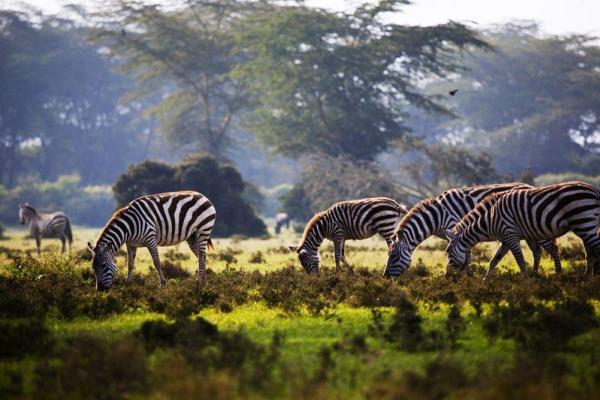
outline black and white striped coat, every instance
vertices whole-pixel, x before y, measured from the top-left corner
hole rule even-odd
[[[300,242],[298,246],[290,246],[291,250],[296,252],[302,265],[307,272],[317,272],[319,267],[319,258],[318,249],[325,238],[334,242],[336,269],[339,269],[340,263],[346,264],[344,247],[346,240],[359,240],[368,238],[378,233],[384,238],[389,246],[396,226],[399,220],[407,211],[406,207],[389,198],[383,197],[377,197],[339,202],[324,211],[317,213],[307,224]]]
[[[522,189],[493,195],[485,199],[456,225],[454,229],[446,232],[450,240],[447,250],[450,265],[461,267],[465,265],[468,252],[476,244],[481,241],[498,240],[502,242],[503,248],[512,252],[523,274],[527,274],[525,262],[519,244],[520,239],[537,241],[554,239],[568,232],[572,231],[583,240],[587,256],[587,272],[597,271],[600,252],[600,239],[598,235],[600,210],[600,193],[594,186],[578,181],[574,181],[540,188]],[[493,266],[489,267],[486,276],[493,270]]]
[[[20,223],[29,227],[30,235],[35,238],[38,256],[41,251],[41,241],[42,237],[49,238],[57,238],[61,240],[62,246],[61,253],[65,253],[65,243],[68,242],[70,250],[73,239],[70,221],[64,212],[41,213],[27,203],[19,205],[19,219]]]
[[[122,245],[126,243],[128,271],[127,282],[131,279],[135,261],[137,247],[148,247],[159,276],[161,285],[165,283],[158,252],[158,246],[170,246],[185,240],[198,259],[198,267],[197,278],[199,283],[205,280],[206,258],[206,248],[211,245],[210,236],[216,219],[216,211],[209,199],[199,193],[190,191],[181,191],[143,196],[132,201],[126,206],[115,212],[102,231],[94,247],[88,242],[88,247],[93,255],[92,265],[95,272],[97,289],[105,290],[110,287],[117,272],[115,254]]]
[[[430,236],[434,235],[446,239],[445,231],[452,228],[467,214],[486,197],[495,193],[501,193],[520,188],[532,188],[532,186],[521,183],[507,183],[501,184],[485,185],[451,189],[444,192],[436,198],[425,199],[413,207],[402,219],[397,227],[385,271],[385,276],[398,276],[410,267],[412,255],[415,248]],[[558,247],[554,241],[545,240],[538,243],[532,240],[528,243],[534,255],[534,270],[538,268],[541,256],[540,246],[547,250],[553,259],[557,272],[561,269]],[[501,245],[497,250],[490,263],[494,266],[500,261],[506,252],[505,248]]]

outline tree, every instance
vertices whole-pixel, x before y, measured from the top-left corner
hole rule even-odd
[[[85,28],[75,25],[72,21],[36,14],[34,19],[24,14],[3,10],[0,14],[0,152],[0,182],[9,187],[14,187],[19,177],[32,176],[45,180],[54,180],[60,175],[77,172],[86,183],[112,181],[129,162],[138,160],[140,138],[138,134],[145,126],[132,123],[132,112],[118,105],[117,100],[129,86],[129,82],[122,76],[112,72],[110,63],[98,53],[99,49],[84,42]]]
[[[422,94],[417,84],[421,78],[447,75],[461,70],[460,64],[448,55],[471,46],[486,48],[486,44],[462,24],[452,23],[430,27],[403,26],[383,22],[383,14],[397,10],[398,5],[409,3],[405,1],[384,0],[373,5],[364,4],[348,15],[301,6],[280,7],[271,11],[249,16],[244,29],[239,30],[239,48],[249,60],[237,68],[236,76],[250,83],[259,103],[249,124],[253,131],[275,151],[296,158],[319,152],[332,156],[348,156],[356,159],[371,160],[393,141],[402,137],[408,130],[405,121],[407,107],[411,106],[431,112],[447,112],[435,97]]]
[[[529,166],[538,173],[572,171],[595,173],[600,163],[600,49],[592,37],[583,35],[559,36],[541,36],[535,24],[508,24],[497,29],[484,32],[483,38],[494,46],[495,52],[474,52],[473,57],[466,59],[467,73],[453,85],[462,89],[453,100],[455,113],[461,116],[447,131],[454,137],[459,137],[469,143],[485,150],[492,156],[499,171],[517,176]]]
[[[135,78],[138,84],[124,100],[127,104],[143,102],[147,117],[157,117],[160,129],[175,148],[202,150],[221,158],[225,157],[226,152],[233,139],[230,134],[233,122],[249,103],[246,80],[232,77],[231,71],[240,60],[240,56],[232,53],[234,42],[233,36],[237,21],[252,7],[252,3],[236,0],[219,1],[187,0],[179,7],[166,7],[129,0],[111,2],[107,10],[100,15],[104,18],[92,35],[96,42],[107,45],[111,57],[118,61],[120,70]]]
[[[213,156],[201,156],[195,155],[187,158],[175,167],[157,161],[145,161],[139,164],[130,166],[127,172],[120,177],[113,186],[113,192],[119,206],[123,206],[135,198],[148,194],[181,190],[195,190],[207,196],[213,203],[217,211],[217,220],[215,227],[214,234],[218,236],[229,236],[235,234],[240,234],[250,236],[261,236],[266,234],[266,227],[262,220],[257,216],[251,206],[245,202],[242,196],[246,184],[239,173],[233,166],[219,163]]]

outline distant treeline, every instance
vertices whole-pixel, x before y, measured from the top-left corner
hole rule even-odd
[[[403,26],[383,16],[411,6],[400,0],[363,4],[344,14],[305,6],[298,2],[186,1],[178,7],[164,7],[126,0],[107,2],[100,11],[92,13],[79,9],[73,19],[5,10],[0,12],[0,183],[10,191],[33,181],[55,182],[62,175],[78,175],[82,186],[113,183],[129,166],[151,158],[176,163],[191,153],[204,152],[238,167],[243,177],[269,194],[268,188],[285,183],[295,184],[283,207],[301,216],[337,199],[314,190],[324,175],[331,192],[354,198],[364,194],[396,194],[406,200],[434,194],[448,187],[519,178],[526,169],[530,175],[571,172],[593,176],[600,168],[600,48],[594,38],[585,35],[553,36],[542,34],[535,23],[512,23],[477,31],[455,22],[427,27]],[[319,174],[315,165],[331,167]],[[359,168],[361,184],[354,182]]]

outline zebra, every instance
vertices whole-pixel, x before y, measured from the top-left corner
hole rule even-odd
[[[92,266],[95,273],[97,290],[109,290],[117,271],[115,254],[122,245],[126,243],[128,272],[127,282],[131,281],[137,248],[144,247],[148,249],[159,276],[161,287],[166,283],[159,258],[158,247],[174,245],[185,240],[198,259],[197,282],[204,283],[206,270],[206,247],[212,247],[210,236],[215,223],[216,211],[210,200],[200,193],[191,191],[181,191],[148,195],[137,198],[124,207],[116,211],[104,227],[94,247],[89,241],[87,245],[92,254]]]
[[[495,194],[485,199],[457,224],[453,230],[447,230],[446,234],[450,240],[447,249],[449,264],[461,268],[466,264],[468,251],[478,242],[490,240],[501,240],[504,255],[509,249],[513,254],[523,275],[527,275],[526,265],[519,244],[520,239],[537,241],[555,239],[571,230],[583,240],[586,252],[587,263],[586,274],[592,273],[592,267],[597,274],[600,251],[600,238],[598,231],[600,224],[600,192],[592,185],[578,181],[573,181],[539,188],[522,189]],[[493,271],[494,266],[490,265],[486,277]]]
[[[417,246],[430,236],[434,235],[446,240],[445,230],[451,229],[470,211],[489,194],[500,193],[521,188],[533,188],[532,186],[522,183],[504,183],[451,189],[447,190],[437,197],[423,200],[413,207],[400,221],[395,232],[384,274],[386,276],[398,276],[411,266],[412,253]],[[541,256],[540,245],[549,253],[553,260],[557,272],[561,271],[561,265],[558,248],[555,242],[545,240],[538,243],[532,241],[528,242],[534,257],[534,271],[538,269]],[[494,266],[500,261],[506,252],[505,248],[501,245],[497,250],[491,261]]]
[[[287,213],[277,213],[275,216],[275,225],[274,230],[277,235],[281,233],[281,230],[284,226],[289,229],[289,227],[291,219]]]
[[[318,249],[325,238],[333,241],[335,253],[336,271],[340,269],[340,263],[347,265],[345,258],[345,240],[360,240],[368,238],[378,233],[385,239],[389,247],[396,226],[401,216],[407,213],[406,207],[387,197],[376,197],[338,202],[326,210],[315,214],[307,224],[298,246],[289,246],[290,250],[295,251],[304,269],[310,273],[319,271],[319,258]]]
[[[37,250],[37,254],[41,255],[41,241],[42,237],[51,238],[60,238],[62,245],[61,254],[64,254],[66,241],[68,242],[70,251],[73,239],[70,221],[64,212],[43,213],[39,212],[33,207],[27,203],[19,204],[19,220],[22,225],[28,224],[30,233],[35,238]]]

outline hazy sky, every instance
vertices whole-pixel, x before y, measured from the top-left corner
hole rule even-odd
[[[415,0],[413,5],[405,7],[403,12],[394,17],[395,21],[413,25],[429,25],[441,23],[451,20],[470,23],[483,26],[518,19],[536,20],[540,23],[543,31],[554,34],[579,33],[585,33],[600,36],[600,0]],[[58,13],[62,5],[71,3],[86,4],[93,4],[91,0],[27,0],[23,2],[34,5],[51,13]],[[362,2],[353,0],[307,0],[308,5],[331,8],[338,10],[347,9]],[[4,4],[15,4],[13,0],[0,0]]]

